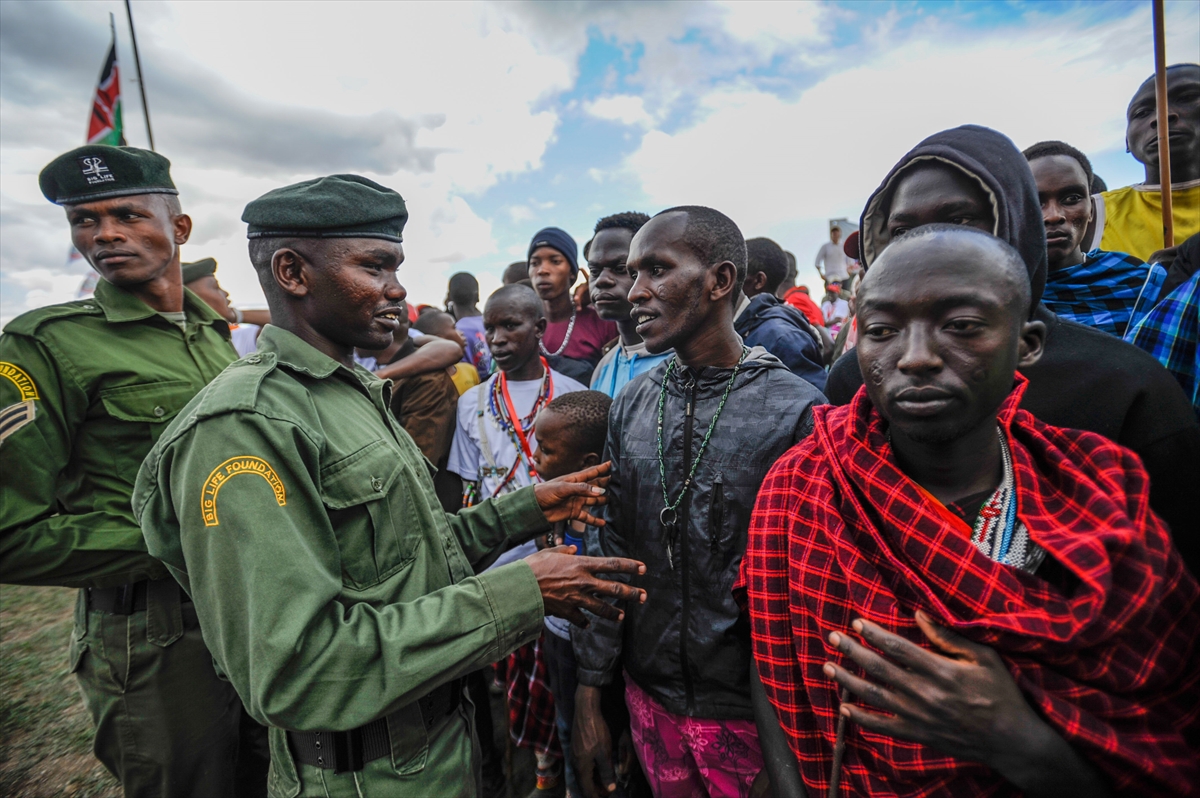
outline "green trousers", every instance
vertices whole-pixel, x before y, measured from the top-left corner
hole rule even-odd
[[[157,798],[234,796],[238,798],[266,795],[266,730],[246,718],[234,687],[217,676],[192,604],[181,602],[179,586],[171,580],[150,583],[146,609],[127,616],[88,610],[86,591],[80,591],[70,649],[71,664],[95,727],[94,754],[121,783],[126,798]]]
[[[288,749],[284,731],[271,728],[271,773],[269,781],[269,798],[451,798],[477,798],[480,794],[480,764],[479,746],[474,727],[474,707],[465,700],[459,709],[448,716],[427,733],[421,728],[410,728],[393,735],[394,755],[381,757],[366,764],[361,771],[340,773],[295,762]],[[405,737],[405,745],[398,742],[400,736]]]

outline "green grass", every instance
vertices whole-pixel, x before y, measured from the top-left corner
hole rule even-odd
[[[80,798],[117,798],[121,793],[117,782],[91,754],[92,727],[73,675],[68,672],[67,655],[76,591],[69,588],[0,585],[0,795],[33,798],[76,796]]]

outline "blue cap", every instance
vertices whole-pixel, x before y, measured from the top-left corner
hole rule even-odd
[[[562,229],[555,227],[547,227],[535,234],[530,244],[527,256],[527,262],[539,247],[550,247],[557,250],[565,256],[570,265],[573,278],[579,271],[577,260],[578,248],[574,239]]]

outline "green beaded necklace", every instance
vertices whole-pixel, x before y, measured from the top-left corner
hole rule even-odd
[[[677,359],[673,356],[669,362],[662,380],[658,404],[657,427],[657,452],[664,506],[660,514],[660,522],[667,527],[673,527],[678,518],[677,510],[689,490],[698,467],[731,391],[741,366],[749,353],[749,349],[743,345],[739,361],[733,370],[719,404],[677,498],[672,503],[667,492],[664,459],[663,434],[664,408],[668,381],[675,368]]]

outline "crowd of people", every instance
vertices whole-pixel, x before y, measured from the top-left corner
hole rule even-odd
[[[407,206],[398,192],[358,175],[330,175],[279,188],[247,204],[248,255],[270,310],[233,309],[211,259],[179,263],[191,230],[164,156],[137,148],[90,145],[54,158],[39,177],[46,198],[64,208],[74,244],[101,276],[92,298],[31,311],[6,325],[0,345],[0,437],[4,458],[0,582],[81,587],[68,656],[95,727],[95,754],[130,796],[504,796],[513,773],[493,739],[492,694],[502,695],[510,744],[533,750],[535,795],[679,798],[694,796],[1200,795],[1200,351],[1200,65],[1167,70],[1175,246],[1163,247],[1154,87],[1149,79],[1129,102],[1127,141],[1147,180],[1109,192],[1074,146],[1046,140],[1021,151],[1002,133],[972,124],[931,134],[900,159],[866,200],[858,228],[844,241],[836,224],[817,256],[821,303],[797,282],[797,257],[712,208],[694,205],[601,217],[582,248],[560,227],[540,229],[486,300],[471,273],[451,276],[443,307],[411,305],[402,286]]]

